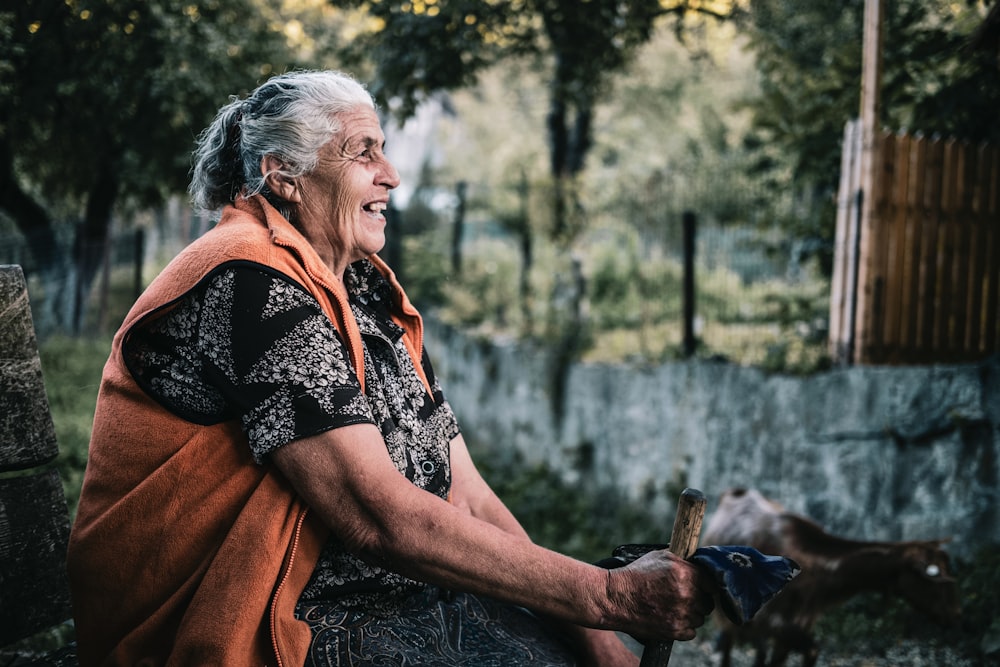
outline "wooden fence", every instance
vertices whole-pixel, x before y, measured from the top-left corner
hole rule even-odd
[[[835,261],[831,298],[831,355],[841,363],[890,364],[948,363],[980,360],[1000,350],[1000,147],[973,145],[953,140],[884,132],[873,135],[867,156],[860,122],[854,121],[846,126],[837,221]]]

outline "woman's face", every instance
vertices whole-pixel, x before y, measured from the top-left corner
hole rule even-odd
[[[399,174],[383,153],[385,139],[377,115],[373,109],[359,105],[355,110],[340,115],[342,130],[320,149],[318,164],[314,170],[299,179],[299,194],[298,221],[310,241],[331,247],[336,263],[342,267],[381,250],[385,243],[385,218],[383,213],[389,203],[389,191],[399,185]]]

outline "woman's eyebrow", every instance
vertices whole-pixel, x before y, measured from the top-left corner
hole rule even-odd
[[[384,139],[381,141],[376,137],[368,135],[360,138],[356,137],[351,137],[346,140],[343,145],[343,150],[348,151],[357,145],[367,149],[374,148],[380,148],[384,149],[385,143]]]

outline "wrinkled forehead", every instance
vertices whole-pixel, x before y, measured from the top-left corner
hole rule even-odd
[[[352,145],[365,145],[373,143],[377,146],[381,146],[386,140],[378,117],[374,109],[360,105],[351,110],[339,113],[337,117],[341,130],[333,136],[332,142],[341,146]]]

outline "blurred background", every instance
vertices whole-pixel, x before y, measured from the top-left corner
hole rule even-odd
[[[877,599],[860,598],[822,629],[836,647],[863,642],[882,655],[902,637],[950,646],[973,664],[995,664],[1000,647],[999,395],[996,356],[1000,346],[1000,13],[997,0],[483,0],[20,0],[0,6],[0,263],[23,267],[61,452],[58,463],[72,513],[81,482],[98,382],[114,331],[138,293],[171,257],[215,222],[191,210],[186,195],[194,139],[231,95],[243,96],[274,73],[297,69],[342,68],[364,81],[379,101],[389,156],[404,180],[394,194],[384,255],[430,323],[428,347],[486,475],[540,543],[595,561],[620,542],[665,541],[675,493],[692,483],[715,495],[730,485],[751,485],[847,534],[866,539],[934,538],[945,528],[962,536],[958,558],[969,619],[960,629],[932,630],[910,612]],[[626,446],[587,423],[587,414],[653,414],[652,422]],[[811,458],[840,437],[866,443],[856,461]],[[860,424],[835,423],[854,400],[873,408]],[[748,447],[747,463],[721,464],[723,444]],[[826,406],[818,425],[794,429],[817,404]],[[715,436],[714,410],[738,414]],[[876,492],[886,474],[894,480],[893,499]],[[646,472],[630,469],[601,461],[627,458]],[[636,386],[665,403],[644,405]],[[918,494],[901,482],[925,477]],[[651,389],[635,378],[666,377]],[[586,383],[594,397],[572,393]]]

